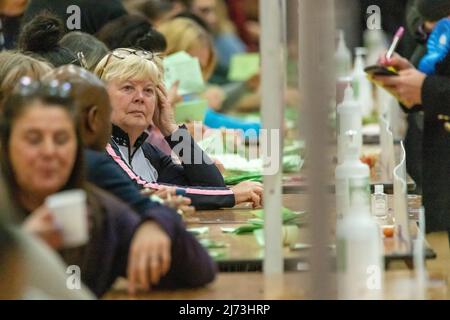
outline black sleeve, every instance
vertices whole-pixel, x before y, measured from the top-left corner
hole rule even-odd
[[[87,175],[88,181],[100,188],[106,190],[132,207],[140,215],[144,214],[147,210],[160,206],[160,204],[152,201],[147,197],[142,196],[138,187],[114,161],[111,157],[104,153],[90,150],[85,150],[85,159],[87,170]]]
[[[170,136],[165,138],[174,153],[178,156],[181,161],[181,165],[175,164],[170,157],[166,155],[157,149],[159,162],[157,165],[158,175],[158,182],[177,185],[194,186],[221,187],[226,187],[223,177],[217,167],[209,157],[196,143],[185,126],[182,126]]]
[[[179,288],[190,288],[203,286],[213,281],[217,272],[217,267],[215,263],[211,258],[207,252],[192,234],[187,231],[184,227],[181,227],[177,237],[172,244],[172,258],[171,267],[168,273],[161,280],[157,287],[158,288],[172,289]]]
[[[153,209],[148,212],[148,218],[153,219],[162,226],[165,231],[170,230],[168,234],[171,240],[171,264],[169,272],[162,278],[157,286],[159,288],[190,288],[205,285],[213,280],[217,271],[217,267],[201,244],[186,229],[179,215],[172,210],[160,211],[157,209]],[[146,219],[141,219],[124,204],[117,201],[107,201],[107,216],[109,223],[117,238],[117,250],[114,261],[115,270],[111,276],[114,278],[118,276],[126,276],[130,245],[135,234],[141,223],[145,223]]]
[[[428,76],[425,80],[422,89],[422,102],[424,107],[423,109],[426,117],[436,117],[440,114],[444,114],[448,115],[450,111],[450,78],[442,76]]]

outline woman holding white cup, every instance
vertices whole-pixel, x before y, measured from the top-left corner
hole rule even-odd
[[[153,286],[170,288],[201,286],[213,280],[215,273],[215,266],[207,253],[195,239],[184,230],[180,218],[174,222],[164,221],[158,224],[151,220],[143,220],[125,204],[103,191],[84,182],[82,160],[83,154],[77,119],[70,95],[70,84],[52,81],[44,84],[21,78],[21,85],[5,102],[0,126],[1,166],[10,196],[22,214],[19,218],[27,231],[37,235],[60,252],[68,265],[78,265],[81,270],[81,278],[92,291],[99,296],[105,293],[118,277],[128,275],[130,282],[140,285],[145,289]],[[135,259],[136,255],[131,252],[130,245],[137,238],[156,238],[162,241],[146,242],[160,245],[146,247],[148,254]],[[69,195],[60,192],[70,190],[73,195],[78,193],[78,201],[72,202]],[[67,212],[72,212],[73,216],[65,219]],[[87,202],[83,199],[85,191]]]

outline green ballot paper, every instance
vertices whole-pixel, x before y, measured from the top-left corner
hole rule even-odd
[[[253,76],[257,74],[260,70],[260,55],[257,53],[245,53],[241,54],[237,54],[232,57],[230,64],[230,69],[228,77],[230,81],[244,81],[248,80]]]
[[[183,95],[202,92],[205,87],[200,65],[198,58],[194,58],[185,52],[178,52],[165,58],[163,63],[164,67],[164,83],[167,88],[170,88],[177,81],[179,81],[178,94]]]
[[[208,107],[207,100],[194,100],[180,103],[176,105],[175,110],[175,121],[178,123],[184,123],[194,121],[203,121],[206,112]]]

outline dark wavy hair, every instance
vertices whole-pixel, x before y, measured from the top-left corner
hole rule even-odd
[[[104,42],[111,50],[118,48],[128,48],[141,49],[153,52],[163,52],[166,50],[167,44],[165,37],[161,33],[154,29],[151,23],[144,17],[140,15],[132,14],[134,15],[125,15],[118,18],[105,24],[100,31],[96,34],[97,38]]]
[[[7,98],[2,111],[0,123],[0,165],[6,186],[9,192],[9,197],[14,200],[17,208],[24,209],[18,198],[19,188],[16,178],[12,169],[12,165],[9,152],[11,133],[17,119],[21,117],[35,102],[41,102],[45,105],[49,105],[60,108],[67,112],[71,119],[76,132],[77,146],[76,158],[72,172],[68,180],[60,191],[76,188],[81,188],[85,190],[83,158],[83,145],[78,124],[77,114],[71,97],[63,97],[47,94],[49,93],[39,90],[34,93],[25,95],[14,93]]]
[[[67,64],[72,64],[79,65],[76,55],[69,49],[60,45],[60,41],[65,33],[63,22],[55,15],[47,11],[43,11],[23,26],[22,30],[19,36],[18,45],[19,50],[30,55],[40,57],[46,60],[56,67]]]

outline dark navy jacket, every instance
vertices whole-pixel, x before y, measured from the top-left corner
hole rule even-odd
[[[147,133],[143,133],[141,137],[135,143],[134,150],[141,149],[145,157],[151,164],[158,174],[157,181],[147,181],[134,172],[132,165],[132,158],[136,151],[132,152],[130,146],[128,135],[117,126],[113,126],[113,136],[110,143],[107,147],[107,151],[115,164],[120,167],[125,174],[130,179],[140,188],[150,188],[155,189],[168,185],[177,187],[177,193],[185,196],[191,199],[192,205],[198,209],[214,209],[235,206],[235,201],[234,194],[225,184],[221,174],[215,165],[203,151],[195,142],[189,134],[186,128],[182,127],[166,139],[170,146],[174,150],[180,150],[177,154],[181,160],[181,164],[174,163],[171,158],[154,146],[146,142]],[[122,154],[119,149],[119,146],[128,147],[129,151],[130,159],[124,159]],[[181,142],[177,141],[177,136],[181,137]],[[179,148],[180,142],[184,149]],[[200,159],[200,163],[193,161]]]
[[[69,252],[74,249],[68,249],[60,252],[68,265],[78,265],[81,269],[82,280],[97,296],[101,296],[108,291],[118,277],[126,277],[127,268],[130,245],[136,230],[144,220],[130,208],[130,207],[115,197],[104,191],[94,187],[90,187],[90,196],[95,199],[95,207],[90,202],[91,222],[90,241],[81,251]],[[190,288],[205,285],[214,279],[217,268],[207,252],[192,235],[185,228],[178,214],[170,210],[161,211],[162,208],[154,208],[146,213],[149,218],[156,220],[167,233],[171,240],[171,263],[169,272],[163,277],[155,288],[173,289],[178,288]]]

